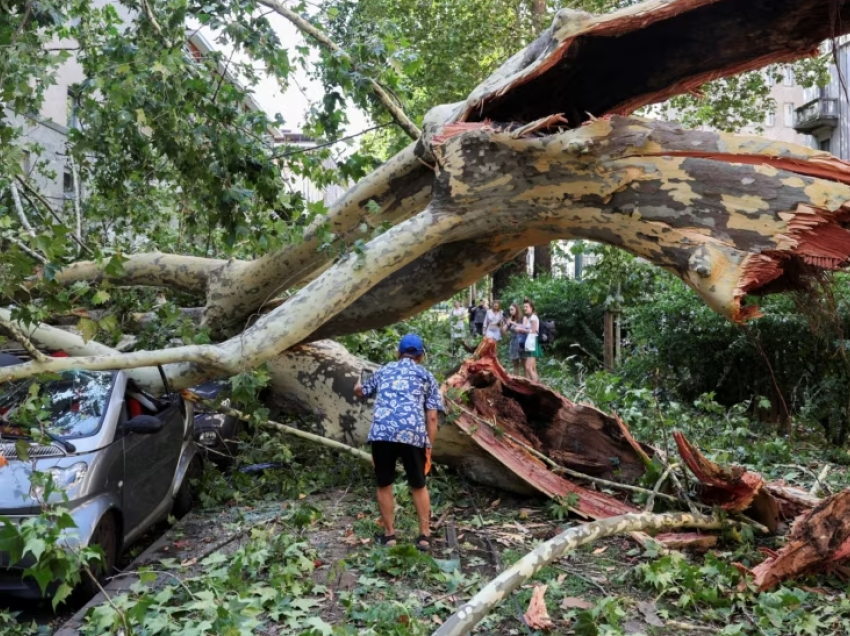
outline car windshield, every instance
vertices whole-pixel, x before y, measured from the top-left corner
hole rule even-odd
[[[112,382],[112,372],[74,371],[62,372],[40,385],[36,400],[41,401],[50,416],[42,419],[45,423],[45,432],[61,438],[75,438],[91,436],[99,430],[106,407]],[[27,379],[0,385],[0,433],[23,435],[34,425],[25,421],[25,415],[19,409],[34,389],[35,380]]]

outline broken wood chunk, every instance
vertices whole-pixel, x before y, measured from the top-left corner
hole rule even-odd
[[[537,630],[547,630],[553,628],[553,623],[548,613],[545,602],[544,596],[548,586],[546,585],[536,585],[533,590],[532,595],[527,612],[523,616],[526,623],[530,628]]]
[[[830,497],[823,499],[815,508],[795,521],[787,544],[777,552],[769,552],[768,558],[749,572],[742,565],[736,565],[739,569],[752,575],[759,590],[768,590],[785,580],[797,578],[805,574],[818,573],[837,568],[850,557],[850,489],[846,489]]]
[[[701,498],[706,504],[718,506],[731,512],[741,512],[749,507],[764,484],[763,477],[740,466],[733,466],[727,469],[709,460],[685,438],[683,433],[676,431],[673,435],[680,454],[684,462],[702,484]]]

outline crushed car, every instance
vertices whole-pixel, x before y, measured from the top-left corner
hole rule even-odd
[[[166,394],[156,397],[140,389],[124,371],[63,371],[39,382],[32,378],[0,383],[0,454],[5,460],[0,471],[0,524],[22,524],[42,511],[43,505],[60,504],[67,509],[76,526],[63,532],[63,541],[70,546],[100,546],[104,559],[94,568],[100,583],[112,574],[122,550],[169,514],[179,518],[187,513],[193,504],[191,480],[200,475],[202,458],[195,442],[193,405],[169,390],[164,371],[160,370]],[[8,552],[0,551],[0,592],[20,596],[41,596],[37,581],[23,573],[35,562],[30,554],[14,564]],[[31,435],[32,428],[24,422],[26,414],[17,412],[31,394],[36,395],[45,414],[38,435]],[[44,502],[44,492],[30,482],[35,472],[51,476],[55,492]],[[24,363],[27,355],[22,351],[0,351],[0,367]],[[98,586],[86,575],[79,586],[93,595]]]

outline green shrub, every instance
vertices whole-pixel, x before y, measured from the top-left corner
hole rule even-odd
[[[840,277],[797,303],[791,294],[775,295],[758,299],[764,316],[741,327],[712,312],[685,284],[673,280],[653,295],[652,302],[626,309],[627,345],[623,372],[634,380],[649,386],[675,387],[675,394],[690,401],[705,393],[714,393],[718,402],[727,406],[767,395],[771,406],[758,412],[762,418],[787,423],[787,415],[799,412],[810,422],[817,422],[835,442],[842,443],[847,431],[849,370],[840,351],[839,332],[850,333],[850,297],[846,277]]]

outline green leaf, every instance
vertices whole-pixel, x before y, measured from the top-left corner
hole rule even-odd
[[[93,304],[97,305],[101,305],[105,303],[110,300],[111,296],[108,292],[104,290],[100,290],[93,295],[92,300]]]
[[[83,317],[78,323],[77,327],[80,332],[84,342],[87,342],[95,337],[98,331],[98,324],[93,319]]]
[[[306,627],[311,628],[312,632],[318,633],[321,636],[332,636],[333,632],[333,627],[317,616],[312,616],[301,622]]]

